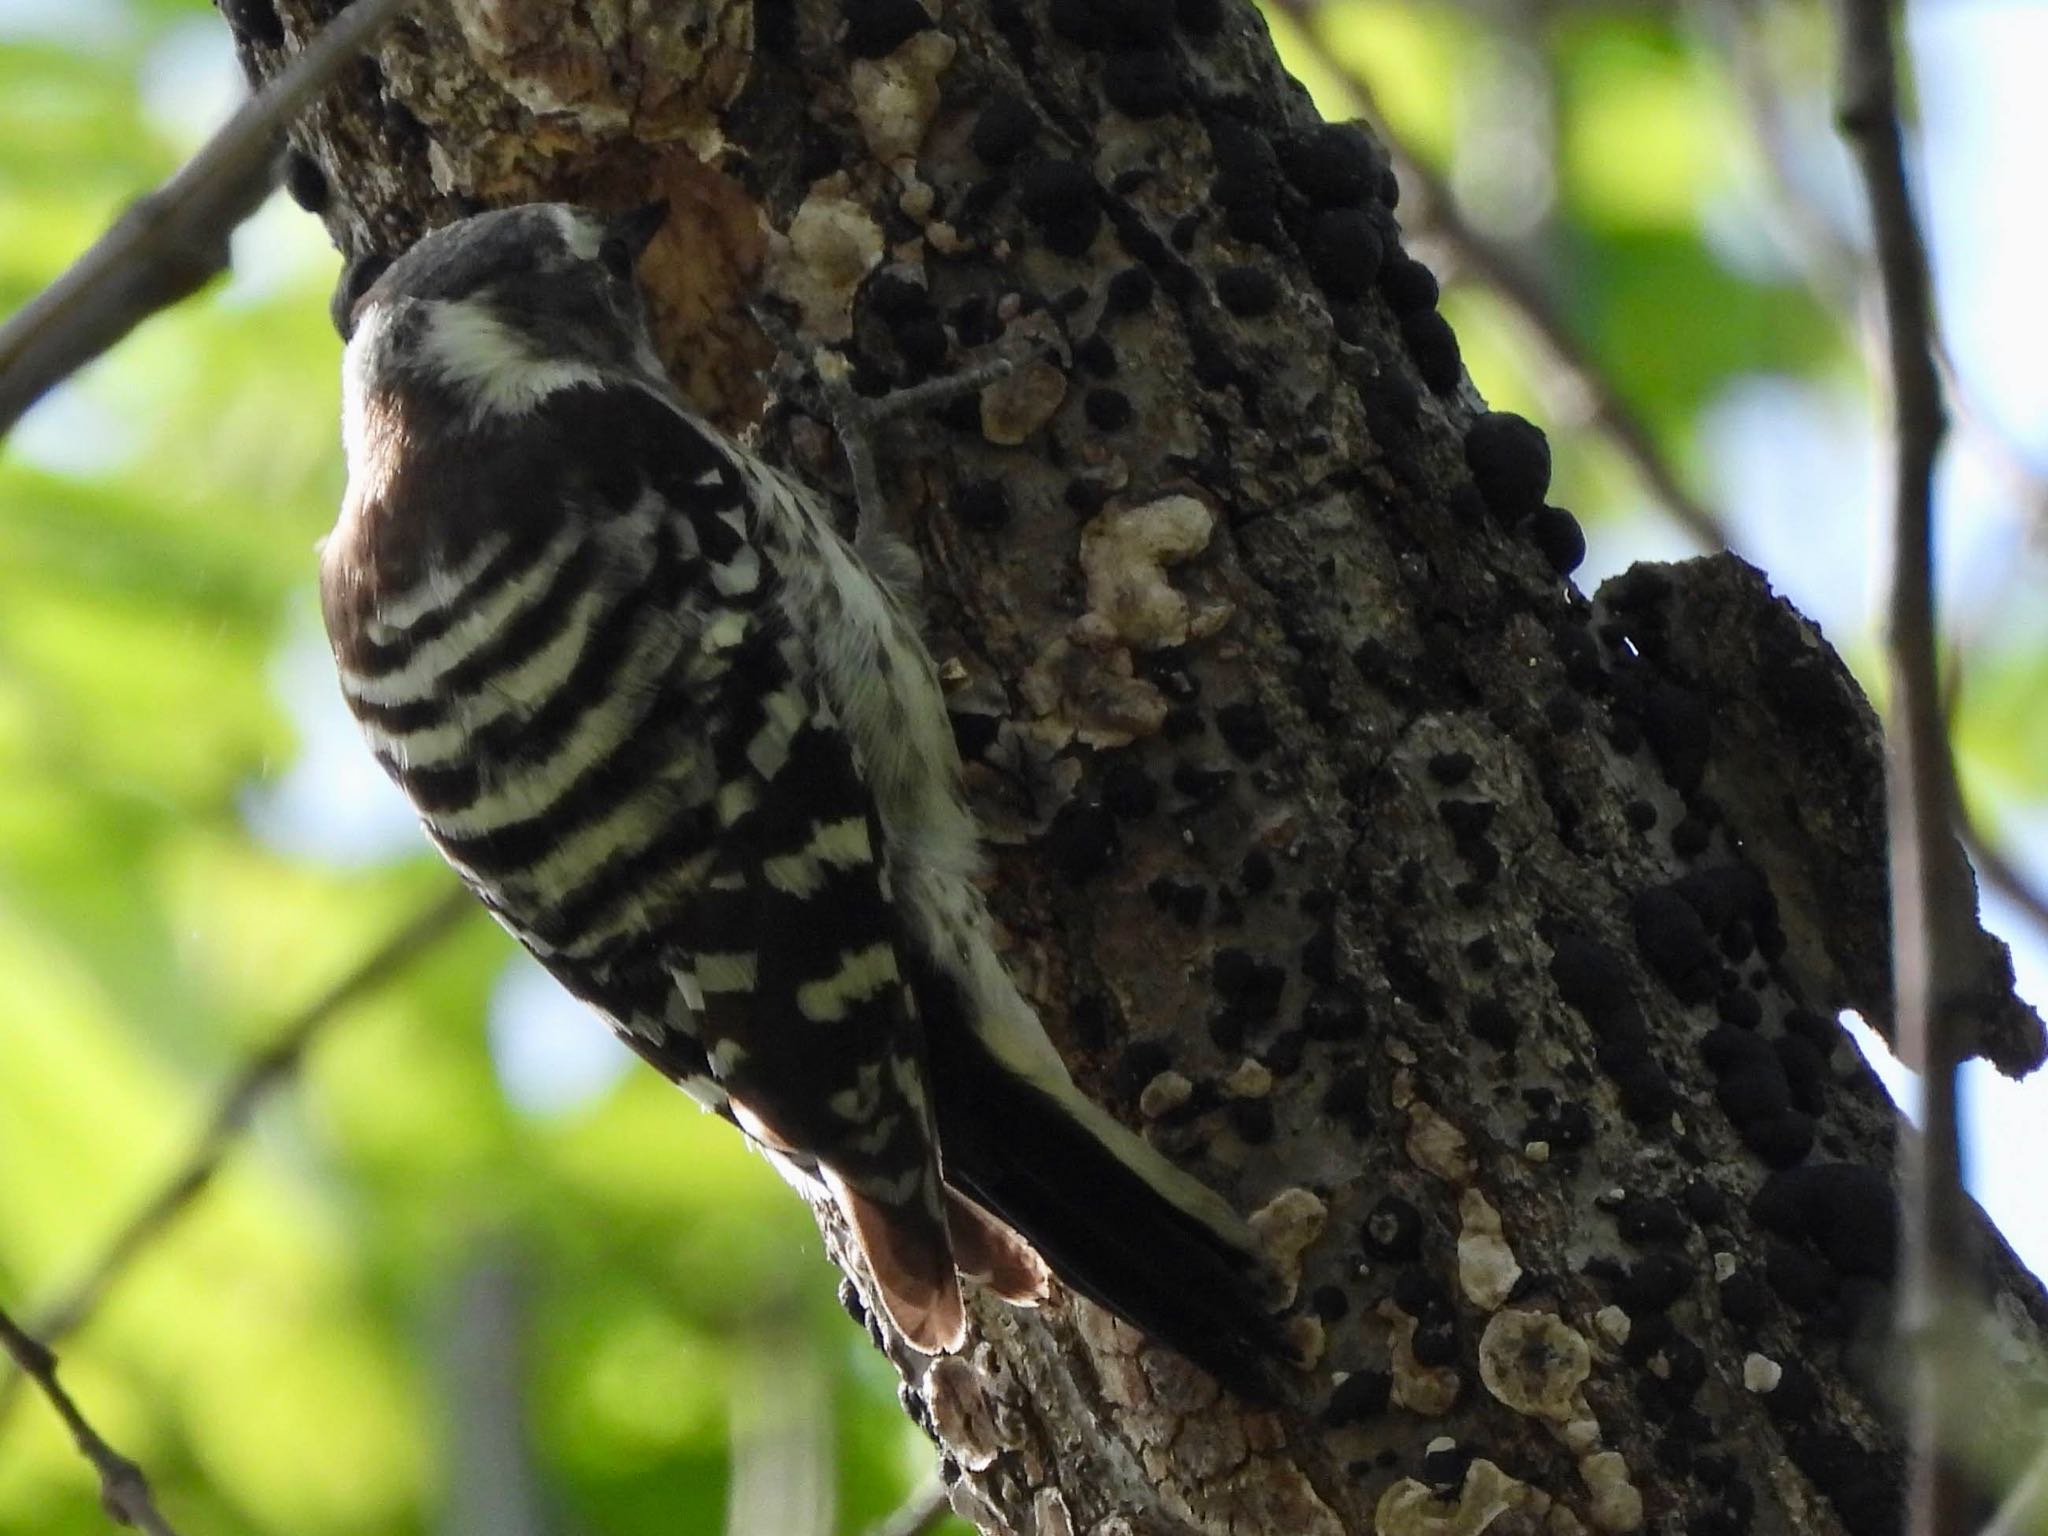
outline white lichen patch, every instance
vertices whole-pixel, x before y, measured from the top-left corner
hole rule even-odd
[[[1390,1402],[1426,1417],[1437,1417],[1449,1412],[1458,1396],[1461,1381],[1455,1369],[1448,1366],[1425,1366],[1414,1357],[1413,1342],[1419,1321],[1389,1300],[1379,1303],[1377,1314],[1391,1326],[1389,1347],[1391,1387]]]
[[[1129,651],[1119,647],[1104,653],[1074,644],[1062,635],[1053,639],[1025,671],[1019,683],[1019,694],[1042,724],[1060,728],[1056,747],[1074,738],[1097,748],[1121,746],[1160,732],[1171,707],[1163,692],[1150,681],[1138,677]]]
[[[1299,1287],[1304,1253],[1323,1232],[1329,1212],[1325,1202],[1306,1188],[1295,1187],[1282,1191],[1249,1217],[1249,1223],[1284,1288],[1284,1294],[1275,1300],[1283,1304],[1292,1300]]]
[[[1580,1409],[1579,1389],[1591,1373],[1591,1350],[1583,1335],[1553,1314],[1521,1309],[1504,1309],[1490,1319],[1478,1344],[1481,1380],[1491,1394],[1515,1412],[1559,1424],[1568,1423]]]
[[[1617,1451],[1600,1451],[1581,1458],[1578,1469],[1589,1491],[1586,1515],[1595,1529],[1613,1533],[1633,1532],[1641,1528],[1643,1520],[1643,1498],[1632,1482],[1625,1460]]]
[[[1222,1083],[1222,1090],[1226,1096],[1238,1099],[1256,1099],[1266,1097],[1273,1087],[1272,1071],[1254,1058],[1244,1058]]]
[[[1631,1331],[1631,1321],[1627,1313],[1619,1305],[1609,1304],[1600,1309],[1594,1316],[1594,1326],[1609,1343],[1618,1347],[1626,1343]]]
[[[983,387],[979,399],[981,430],[986,441],[1001,446],[1019,446],[1048,421],[1066,397],[1067,378],[1057,366],[1040,357],[1021,363],[1008,374]]]
[[[1136,506],[1110,508],[1091,520],[1081,533],[1080,559],[1086,579],[1089,611],[1084,620],[1084,639],[1149,649],[1186,643],[1191,637],[1192,603],[1168,581],[1167,568],[1199,554],[1208,546],[1214,530],[1214,513],[1194,496],[1174,494]]]
[[[1374,1508],[1374,1536],[1480,1536],[1502,1515],[1525,1504],[1533,1490],[1484,1458],[1473,1460],[1455,1498],[1440,1497],[1427,1485],[1413,1478],[1404,1479],[1387,1488]]]
[[[1776,1389],[1783,1377],[1783,1368],[1779,1363],[1758,1352],[1751,1352],[1744,1358],[1742,1372],[1743,1385],[1747,1391],[1757,1394],[1768,1394]]]
[[[1460,1286],[1470,1303],[1490,1313],[1506,1303],[1523,1272],[1504,1236],[1500,1216],[1479,1190],[1467,1187],[1460,1197],[1461,1230],[1456,1244]]]
[[[864,207],[847,193],[843,175],[819,181],[796,213],[784,238],[776,242],[765,275],[769,290],[797,306],[802,313],[804,330],[821,341],[843,340],[850,334],[853,298],[863,278],[883,260],[884,244],[881,230]]]
[[[928,28],[914,33],[883,59],[855,59],[848,75],[854,113],[871,156],[889,167],[914,159],[941,101],[941,78],[954,60],[958,44],[947,33]]]
[[[1302,1370],[1313,1369],[1321,1360],[1327,1344],[1327,1330],[1321,1318],[1312,1313],[1304,1313],[1287,1319],[1283,1327],[1293,1365]]]
[[[1394,1107],[1405,1111],[1409,1122],[1404,1145],[1412,1161],[1422,1169],[1452,1184],[1465,1184],[1477,1170],[1462,1132],[1415,1091],[1412,1074],[1404,1069],[1396,1073],[1391,1094]]]
[[[1141,1115],[1148,1119],[1158,1119],[1183,1107],[1192,1098],[1193,1084],[1186,1076],[1169,1068],[1159,1073],[1147,1083],[1139,1095],[1138,1106]]]
[[[1554,1438],[1574,1457],[1583,1456],[1601,1448],[1603,1438],[1600,1424],[1588,1408],[1561,1425],[1553,1425]]]

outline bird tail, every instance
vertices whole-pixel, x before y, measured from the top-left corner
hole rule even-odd
[[[1048,1082],[1002,1063],[965,1019],[931,1019],[928,1039],[944,1179],[949,1186],[1018,1232],[1064,1283],[1195,1362],[1240,1396],[1265,1403],[1275,1395],[1266,1364],[1287,1350],[1265,1300],[1271,1281],[1248,1229],[1222,1200],[1080,1094],[1070,1082]]]
[[[826,1169],[825,1176],[864,1256],[884,1312],[910,1345],[927,1356],[956,1352],[964,1341],[964,1309],[945,1221],[918,1205],[892,1205],[872,1198]]]

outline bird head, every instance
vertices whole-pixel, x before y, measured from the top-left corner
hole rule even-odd
[[[354,304],[346,367],[351,384],[366,391],[400,382],[450,392],[475,415],[518,415],[556,389],[631,375],[664,377],[648,334],[633,267],[667,217],[665,203],[614,214],[563,203],[535,203],[476,215],[426,234],[382,273]]]

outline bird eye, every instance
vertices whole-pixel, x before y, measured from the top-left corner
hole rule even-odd
[[[634,253],[624,240],[616,236],[605,238],[600,244],[598,254],[599,260],[611,275],[622,280],[629,280],[633,275]]]

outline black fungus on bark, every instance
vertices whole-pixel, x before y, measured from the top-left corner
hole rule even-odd
[[[1314,217],[1303,251],[1311,277],[1331,300],[1350,302],[1365,298],[1377,278],[1384,251],[1373,220],[1360,209],[1340,208],[1323,211]]]
[[[1006,167],[1020,158],[1031,145],[1037,129],[1037,121],[1030,107],[1018,97],[1005,93],[996,95],[983,107],[970,134],[970,147],[983,163],[993,168]]]
[[[1047,247],[1062,256],[1079,257],[1086,253],[1103,221],[1094,178],[1083,166],[1068,160],[1045,160],[1030,165],[1017,177],[1018,203],[1022,212],[1036,225]]]
[[[1103,66],[1101,81],[1104,98],[1117,112],[1137,121],[1159,117],[1173,110],[1182,100],[1181,80],[1175,60],[1161,49],[1133,48],[1113,54]]]
[[[1255,318],[1268,314],[1278,305],[1281,289],[1276,278],[1264,269],[1250,265],[1235,265],[1224,268],[1216,274],[1215,284],[1218,300],[1233,314],[1243,318]]]
[[[1490,411],[1476,419],[1467,432],[1464,445],[1466,462],[1475,483],[1491,512],[1505,524],[1539,512],[1550,484],[1551,456],[1549,444],[1541,429],[1515,413]]]
[[[282,24],[271,0],[219,0],[220,10],[232,31],[245,41],[269,48],[280,47],[285,39]]]
[[[1278,161],[1289,181],[1317,207],[1357,207],[1376,197],[1384,162],[1363,131],[1349,124],[1325,123],[1283,137],[1277,148]]]

